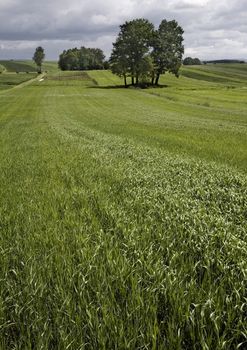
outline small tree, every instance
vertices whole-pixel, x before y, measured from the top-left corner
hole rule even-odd
[[[41,73],[42,71],[42,63],[45,57],[44,49],[40,46],[36,48],[33,58],[33,60],[36,64],[37,65],[37,69],[38,73]]]

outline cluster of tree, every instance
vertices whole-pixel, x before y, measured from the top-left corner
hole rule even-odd
[[[227,59],[222,59],[220,60],[216,60],[206,61],[203,63],[211,63],[215,64],[219,63],[220,64],[229,63],[233,64],[234,63],[245,63],[245,61],[243,60]]]
[[[60,70],[86,70],[103,69],[105,64],[105,58],[104,54],[102,50],[97,48],[89,48],[81,47],[80,49],[76,48],[65,50],[60,54],[58,63]]]
[[[33,60],[36,64],[37,65],[37,69],[38,73],[41,73],[42,71],[42,64],[45,57],[44,49],[40,46],[36,48],[33,58]]]
[[[186,65],[201,65],[201,62],[199,58],[186,57],[183,61],[183,64]]]
[[[113,45],[113,50],[110,59],[110,67],[113,73],[124,78],[125,87],[127,84],[127,78],[130,77],[132,85],[148,82],[152,84],[158,85],[160,75],[169,72],[177,76],[182,62],[182,56],[184,52],[183,41],[183,30],[175,20],[169,21],[163,19],[157,31],[154,27],[154,25],[145,19],[137,19],[127,22],[120,26],[120,31],[115,43]]]

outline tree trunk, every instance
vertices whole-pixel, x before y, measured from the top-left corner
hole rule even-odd
[[[139,83],[139,77],[140,76],[136,75],[136,85],[140,84]]]
[[[127,81],[125,73],[124,75],[124,82],[126,88],[127,86]]]
[[[151,73],[151,85],[154,85],[155,74],[153,70]]]
[[[159,72],[156,76],[155,83],[155,85],[158,85],[159,77],[160,79],[160,75]]]
[[[132,75],[131,78],[132,85],[134,85],[134,75]]]

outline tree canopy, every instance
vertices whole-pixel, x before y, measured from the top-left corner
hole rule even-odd
[[[169,21],[163,19],[158,29],[154,34],[153,50],[151,54],[154,63],[155,75],[155,83],[157,86],[159,79],[160,75],[169,72],[177,76],[182,62],[182,56],[184,52],[183,41],[183,30],[178,24],[175,20]]]
[[[201,65],[201,62],[199,58],[186,57],[183,61],[183,64],[186,65]]]
[[[42,64],[45,57],[44,49],[40,46],[36,48],[33,58],[33,61],[36,63],[38,72],[41,73],[42,69]]]
[[[166,72],[170,72],[178,76],[178,72],[181,65],[183,52],[184,52],[183,43],[183,30],[175,20],[171,21],[163,20],[156,31],[154,25],[145,19],[136,19],[131,21],[127,22],[120,26],[120,31],[116,40],[113,44],[113,48],[110,60],[110,66],[113,73],[124,78],[125,85],[127,85],[127,77],[130,77],[133,85],[150,80],[152,84],[158,85],[160,75]]]
[[[103,69],[105,64],[104,60],[105,58],[104,54],[102,50],[97,48],[91,48],[81,47],[80,49],[76,48],[65,50],[60,54],[58,64],[61,70],[74,70]]]

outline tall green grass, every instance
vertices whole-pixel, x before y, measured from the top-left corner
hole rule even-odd
[[[91,78],[96,80],[98,85],[74,82],[66,85],[50,79],[4,93],[0,107],[0,279],[0,342],[2,349],[184,349],[245,349],[247,343],[246,314],[247,229],[246,90],[241,86],[231,90],[222,85],[183,77],[178,80],[169,76],[161,78],[165,88],[144,90],[113,88],[120,83],[109,72],[89,72]]]

